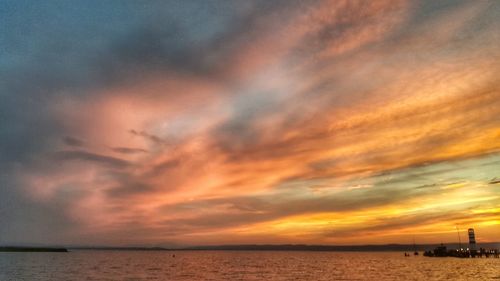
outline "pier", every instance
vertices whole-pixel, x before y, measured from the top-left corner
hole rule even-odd
[[[469,227],[468,231],[469,243],[469,247],[465,249],[461,247],[460,237],[459,232],[457,227],[457,232],[459,240],[459,249],[449,249],[444,245],[442,244],[433,250],[425,251],[423,255],[427,257],[446,257],[469,258],[491,258],[500,258],[500,249],[489,249],[481,248],[477,251],[474,229]]]
[[[500,258],[500,251],[497,249],[488,249],[480,248],[480,250],[462,249],[450,249],[448,250],[446,246],[442,245],[431,251],[425,251],[423,255],[427,257],[446,257],[469,258]]]

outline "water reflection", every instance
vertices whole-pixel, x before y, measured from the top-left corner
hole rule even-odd
[[[407,280],[483,280],[500,279],[500,259],[467,259],[445,258],[428,258],[420,256],[405,258],[402,253],[359,253],[325,252],[217,251],[182,251],[178,252],[146,251],[77,251],[68,253],[0,253],[0,280],[208,280],[397,280],[403,278]]]

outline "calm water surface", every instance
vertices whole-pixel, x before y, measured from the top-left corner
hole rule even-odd
[[[175,252],[153,251],[92,251],[84,250],[67,253],[0,253],[0,280],[152,280],[328,280],[496,280],[500,280],[500,259],[484,259],[428,258],[422,256],[405,258],[402,253],[388,253],[300,252],[247,251],[187,251]]]

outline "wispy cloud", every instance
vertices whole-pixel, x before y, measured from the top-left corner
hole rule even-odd
[[[65,151],[59,151],[54,153],[56,159],[66,161],[87,161],[110,166],[120,168],[124,167],[130,164],[125,160],[119,158],[103,155],[98,154],[85,151],[73,150],[69,150]]]

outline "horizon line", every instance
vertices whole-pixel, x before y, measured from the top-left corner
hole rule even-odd
[[[182,246],[177,247],[173,246],[126,246],[80,245],[42,245],[26,244],[22,245],[18,244],[1,244],[0,248],[53,248],[65,248],[69,250],[118,250],[155,251],[153,250],[164,251],[217,250],[285,250],[336,251],[367,251],[371,250],[384,251],[390,251],[403,250],[408,247],[421,249],[424,247],[433,247],[438,245],[461,246],[466,246],[470,243],[448,242],[441,242],[443,243],[407,244],[396,243],[380,244],[337,245],[333,244],[246,244],[230,244],[208,245]],[[486,245],[491,246],[496,245],[500,245],[500,241],[494,242],[484,242],[476,243],[476,245]]]

